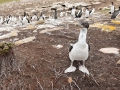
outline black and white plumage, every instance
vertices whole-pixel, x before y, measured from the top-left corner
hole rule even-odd
[[[73,66],[73,63],[76,59],[78,61],[82,61],[83,63],[80,67],[79,65],[79,70],[83,72],[84,73],[88,74],[89,76],[89,71],[87,69],[84,64],[85,62],[85,60],[87,60],[89,53],[89,47],[87,43],[86,44],[86,39],[87,31],[89,27],[89,24],[87,22],[83,22],[83,24],[82,22],[80,26],[81,26],[80,34],[79,35],[78,42],[74,43],[76,44],[71,45],[70,52],[69,53],[69,57],[71,61],[71,63],[70,67],[65,70],[65,73],[70,72],[74,72],[76,69],[77,68]]]
[[[82,8],[82,9],[78,11],[75,15],[76,18],[80,18],[82,15],[84,8]]]
[[[111,19],[115,19],[118,15],[119,17],[120,11],[120,7],[119,5],[119,9],[114,11],[113,15],[112,13]]]
[[[36,14],[34,14],[31,19],[31,21],[38,21],[39,18],[38,17]]]
[[[54,10],[54,19],[55,19],[59,18],[57,16],[57,8],[51,8],[51,10]]]
[[[85,16],[86,18],[90,18],[88,17],[93,14],[95,12],[95,8],[93,8],[93,9],[89,11],[88,7],[87,9],[86,7]]]
[[[115,7],[113,2],[111,2],[110,12],[108,13],[113,14],[115,11]]]
[[[90,12],[88,8],[86,8],[85,15],[86,18],[88,18],[90,14]]]
[[[21,22],[25,25],[31,22],[29,20],[26,15],[24,18],[23,16],[23,21]]]
[[[71,16],[75,17],[76,9],[74,5],[71,12]]]

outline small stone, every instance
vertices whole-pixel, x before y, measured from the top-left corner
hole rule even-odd
[[[120,60],[118,60],[117,63],[117,65],[120,65]]]
[[[103,53],[115,54],[119,54],[119,49],[117,48],[111,47],[107,47],[109,48],[101,48],[99,51]]]

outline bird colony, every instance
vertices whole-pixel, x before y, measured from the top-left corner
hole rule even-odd
[[[35,36],[31,36],[21,39],[21,40],[17,37],[19,33],[21,33],[23,30],[29,32],[29,30],[33,30],[33,33],[45,33],[50,34],[48,33],[55,30],[59,30],[64,27],[63,26],[68,29],[70,29],[69,26],[69,24],[73,24],[79,26],[80,34],[79,32],[78,41],[75,43],[70,45],[69,56],[70,61],[71,59],[71,65],[63,72],[67,73],[70,72],[74,72],[76,69],[77,68],[73,66],[73,62],[76,60],[81,62],[82,63],[79,67],[79,70],[88,75],[90,74],[89,70],[85,67],[85,62],[87,59],[89,55],[89,47],[90,47],[86,41],[87,33],[87,32],[89,29],[89,27],[96,27],[101,28],[105,30],[108,29],[106,30],[110,29],[111,31],[116,29],[116,27],[108,26],[107,24],[105,27],[104,23],[98,23],[94,21],[96,19],[97,21],[98,20],[100,16],[98,12],[97,14],[94,7],[90,8],[89,9],[89,4],[82,3],[76,4],[78,5],[74,4],[64,3],[64,4],[59,2],[55,4],[51,7],[48,10],[47,14],[43,11],[39,11],[39,13],[35,13],[31,14],[30,13],[25,11],[18,15],[8,15],[6,16],[1,14],[0,17],[0,40],[4,40],[2,41],[5,42],[4,39],[12,37],[15,37],[11,40],[10,38],[9,41],[14,43],[15,45],[19,45],[33,41],[33,40],[37,38]],[[109,20],[110,20],[114,23],[118,22],[118,24],[120,23],[119,21],[115,21],[115,19],[119,17],[120,11],[120,5],[116,11],[113,1],[111,4],[110,10],[111,11],[107,12]],[[62,45],[58,45],[56,46],[52,46],[58,49],[63,47]],[[4,34],[1,33],[4,31],[8,32]],[[40,32],[36,31],[38,30],[41,29],[41,31]],[[52,13],[52,14],[50,13],[51,11]],[[94,24],[93,22],[93,21],[95,22]],[[92,22],[93,24],[91,24]]]

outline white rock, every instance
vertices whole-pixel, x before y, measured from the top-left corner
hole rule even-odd
[[[118,60],[117,63],[117,65],[120,65],[120,60]]]
[[[101,4],[101,2],[92,2],[92,4],[96,5]]]
[[[37,30],[32,31],[35,32],[37,32]]]
[[[6,34],[5,34],[1,36],[0,35],[0,39],[10,38],[10,37],[14,36],[18,36],[18,32],[14,31],[11,32]]]
[[[63,45],[59,44],[57,45],[52,45],[53,48],[59,49],[63,47]]]
[[[119,54],[119,49],[117,48],[111,47],[107,47],[109,48],[101,48],[99,51],[103,53],[110,53],[111,55],[111,53],[115,54]]]
[[[22,44],[30,42],[34,40],[35,39],[37,38],[34,36],[33,37],[29,37],[15,42],[15,46],[16,44],[17,46]]]

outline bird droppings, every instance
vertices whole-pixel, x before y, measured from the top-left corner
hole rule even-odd
[[[111,47],[107,47],[109,48],[101,48],[99,51],[103,53],[114,54],[119,54],[119,49],[117,48]]]
[[[34,35],[33,37],[29,37],[15,42],[15,46],[16,44],[17,46],[22,44],[30,42],[36,39],[36,37]]]
[[[116,27],[114,26],[101,24],[99,23],[95,23],[91,25],[90,26],[90,27],[94,27],[101,28],[101,32],[102,31],[110,32],[116,30]]]

